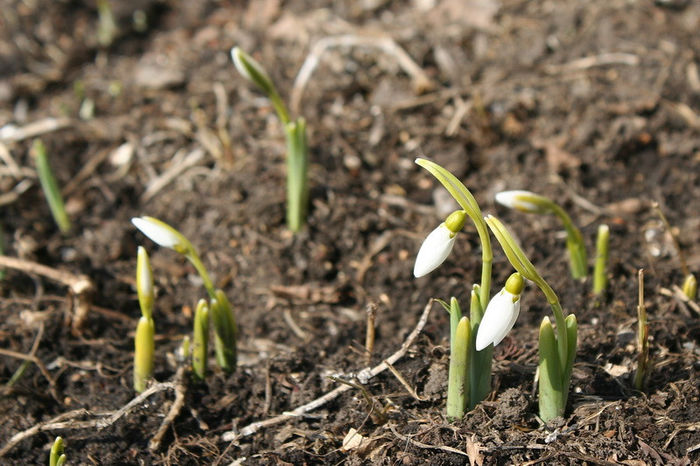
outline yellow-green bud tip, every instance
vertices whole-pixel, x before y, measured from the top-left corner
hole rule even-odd
[[[512,274],[507,280],[505,286],[506,291],[518,297],[521,294],[524,287],[524,281],[521,275],[517,272]]]
[[[695,276],[691,273],[686,276],[684,280],[683,286],[682,288],[683,292],[689,300],[694,300],[697,295],[697,280]]]
[[[452,212],[445,220],[445,225],[450,231],[453,235],[461,231],[465,223],[466,219],[466,211],[462,210]]]

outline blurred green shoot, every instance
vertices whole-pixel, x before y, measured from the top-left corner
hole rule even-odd
[[[535,283],[545,295],[554,315],[556,323],[556,337],[553,327],[549,318],[545,316],[541,324],[539,338],[539,413],[543,421],[547,422],[556,417],[563,415],[567,404],[571,373],[575,356],[577,343],[577,322],[574,314],[570,314],[565,317],[557,295],[545,280],[541,276],[503,224],[495,217],[490,215],[486,217],[486,222],[502,247],[511,265],[525,278]]]
[[[4,255],[5,253],[5,237],[3,228],[0,225],[0,255]],[[0,281],[4,280],[6,273],[5,269],[0,269]]]
[[[569,254],[570,270],[574,279],[581,279],[586,277],[588,273],[587,266],[587,255],[584,241],[581,232],[574,224],[570,217],[561,207],[551,200],[543,196],[528,191],[518,190],[506,191],[497,193],[495,197],[497,202],[509,208],[528,213],[545,214],[553,214],[559,218],[565,228],[567,235],[567,247]]]
[[[607,267],[609,256],[609,229],[608,225],[603,224],[598,227],[596,246],[596,256],[593,280],[593,291],[595,295],[601,295],[607,288],[608,283],[607,272]]]
[[[98,17],[97,38],[99,45],[103,47],[109,47],[112,43],[118,32],[118,28],[113,14],[111,6],[108,0],[97,0]]]
[[[65,209],[64,203],[57,183],[48,160],[46,149],[41,140],[38,139],[34,141],[32,151],[34,156],[40,183],[54,219],[59,229],[65,235],[71,230],[71,224]]]
[[[212,281],[208,273],[194,247],[188,239],[173,227],[153,217],[144,216],[132,218],[132,222],[139,230],[153,241],[163,247],[169,248],[179,253],[189,260],[198,272],[203,281],[204,286],[210,298],[210,312],[216,336],[215,341],[216,359],[221,368],[228,372],[235,370],[236,364],[236,345],[237,329],[233,312],[229,301],[221,290],[215,289]]]
[[[648,337],[648,325],[646,309],[644,302],[644,269],[638,270],[638,301],[637,312],[638,322],[637,341],[638,349],[637,368],[634,379],[634,385],[636,390],[643,391],[650,367]]]
[[[684,295],[690,300],[695,300],[697,296],[697,290],[698,286],[697,284],[697,280],[693,274],[688,274],[685,278],[682,288]]]
[[[471,293],[469,320],[470,330],[469,334],[468,367],[469,380],[467,386],[469,390],[467,406],[470,410],[488,395],[491,389],[491,372],[493,344],[480,351],[475,350],[475,340],[484,311],[490,300],[490,294],[492,263],[492,251],[489,233],[480,208],[475,198],[463,183],[447,170],[441,166],[427,159],[417,158],[415,163],[430,172],[452,196],[475,225],[482,249],[481,284],[473,286]]]
[[[290,231],[297,232],[302,228],[306,221],[308,205],[308,145],[305,120],[299,116],[294,122],[290,118],[289,113],[269,75],[262,66],[248,54],[238,47],[234,47],[231,51],[232,60],[238,72],[245,78],[258,86],[271,102],[277,114],[284,129],[287,147],[287,224]]]
[[[202,381],[206,377],[207,363],[209,323],[209,307],[206,300],[200,299],[197,305],[194,318],[193,340],[192,349],[192,365],[195,376]]]
[[[57,436],[51,448],[50,453],[50,466],[61,466],[65,465],[67,459],[64,450],[64,442],[61,436]]]
[[[138,247],[136,280],[138,297],[142,315],[138,323],[135,336],[134,371],[133,376],[134,390],[140,393],[144,391],[153,373],[155,344],[154,338],[155,334],[155,328],[152,316],[154,301],[153,276],[147,252],[142,246]]]
[[[697,293],[697,281],[695,276],[690,271],[688,267],[685,255],[675,234],[667,218],[659,206],[658,202],[653,202],[652,206],[656,211],[662,221],[667,232],[668,232],[672,239],[673,244],[678,256],[682,273],[684,277],[684,281],[682,287],[682,291],[689,300],[695,300]]]

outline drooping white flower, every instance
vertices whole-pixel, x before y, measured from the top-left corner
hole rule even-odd
[[[491,344],[496,345],[501,342],[514,325],[520,312],[520,299],[524,284],[523,279],[519,273],[515,273],[510,276],[502,290],[491,299],[487,307],[478,329],[476,338],[475,347],[477,351],[481,351]]]
[[[272,80],[261,64],[254,59],[247,53],[236,46],[231,49],[231,55],[234,65],[239,73],[245,78],[259,86],[266,92],[269,93],[273,88]]]
[[[462,228],[464,224],[466,216],[465,211],[456,211],[449,215],[447,219],[428,235],[421,246],[414,265],[414,276],[418,278],[426,275],[441,265],[451,252],[455,241],[456,235]]]
[[[167,224],[153,217],[144,216],[132,218],[131,222],[145,235],[160,246],[176,250],[184,248],[187,246],[185,238],[176,230]]]
[[[528,213],[545,213],[549,211],[550,200],[544,197],[528,191],[522,190],[501,191],[495,195],[495,200],[502,205],[506,207]]]

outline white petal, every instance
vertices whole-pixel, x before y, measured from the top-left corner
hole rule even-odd
[[[241,75],[247,79],[252,81],[252,78],[250,74],[247,69],[242,62],[241,58],[241,54],[244,53],[239,47],[233,47],[230,52],[234,64],[236,68]]]
[[[523,197],[528,198],[534,197],[538,198],[541,197],[529,191],[521,190],[513,190],[507,191],[500,192],[495,195],[495,200],[502,205],[512,209],[514,209],[530,213],[539,213],[543,212],[543,208],[540,206],[530,201],[523,200]]]
[[[456,236],[450,232],[443,222],[426,237],[417,255],[414,267],[414,276],[418,278],[428,274],[442,264],[452,250]]]
[[[489,303],[479,326],[476,338],[475,349],[480,352],[490,344],[496,345],[502,341],[505,336],[512,328],[519,314],[520,308],[520,298],[514,304],[513,300],[515,296],[503,289],[498,294],[493,297]]]
[[[150,217],[137,217],[131,219],[132,223],[145,235],[160,246],[173,249],[179,244],[181,243],[181,239],[173,229],[163,222]]]

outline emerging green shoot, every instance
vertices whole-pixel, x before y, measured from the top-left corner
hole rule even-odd
[[[48,160],[46,149],[42,141],[38,139],[34,141],[32,151],[35,159],[39,180],[53,217],[60,231],[65,235],[71,230],[71,223],[66,212],[62,196]]]
[[[118,32],[118,28],[110,5],[108,0],[97,0],[98,18],[97,37],[99,45],[103,47],[109,47],[112,43]]]
[[[490,297],[492,254],[490,237],[479,206],[471,192],[449,171],[437,164],[426,159],[418,158],[415,162],[430,173],[442,184],[458,203],[462,209],[453,213],[426,238],[418,254],[414,269],[414,276],[420,277],[429,273],[439,266],[451,252],[457,234],[463,227],[468,216],[476,227],[482,249],[481,285],[474,285],[470,293],[469,334],[469,346],[467,356],[467,373],[468,381],[464,384],[468,389],[466,406],[470,409],[486,397],[491,389],[491,370],[493,346],[489,346],[478,352],[475,347],[475,340],[481,320]],[[451,334],[453,336],[457,321],[451,312]]]
[[[231,56],[236,69],[242,76],[256,85],[268,97],[276,112],[284,129],[287,148],[287,224],[289,229],[294,232],[300,231],[306,221],[308,204],[308,146],[305,120],[300,117],[293,121],[272,80],[262,65],[238,47],[234,47],[231,51]]]
[[[154,297],[153,277],[149,259],[146,250],[139,245],[137,260],[137,292],[142,315],[138,323],[135,336],[134,371],[133,376],[134,390],[140,393],[144,391],[153,373],[155,344],[154,340],[155,328],[152,316]]]
[[[57,436],[51,448],[50,453],[50,459],[49,466],[61,466],[65,465],[67,459],[64,450],[64,442],[61,436]]]
[[[446,411],[448,419],[461,419],[463,416],[468,405],[469,387],[469,374],[468,367],[469,357],[470,327],[468,318],[465,316],[460,318],[456,327],[455,332],[450,344],[450,357]]]
[[[206,300],[202,299],[197,303],[194,319],[193,339],[192,350],[192,365],[195,376],[201,380],[205,379],[207,367],[208,340],[209,328],[209,307]]]
[[[231,305],[222,290],[217,289],[215,293],[215,298],[210,299],[210,310],[211,318],[214,324],[216,360],[219,366],[225,371],[230,373],[235,370],[237,362],[237,353],[236,344],[238,331]]]
[[[646,309],[644,302],[644,272],[642,268],[638,272],[638,299],[637,314],[638,320],[637,343],[638,347],[637,368],[634,379],[634,385],[636,390],[643,391],[648,374],[650,365],[648,339],[648,325]]]
[[[609,229],[608,225],[603,224],[598,227],[596,246],[596,256],[593,280],[593,291],[595,295],[601,295],[607,288],[608,281],[607,276],[607,267],[609,252]]]
[[[200,258],[191,242],[178,231],[169,225],[155,218],[145,216],[143,217],[132,218],[132,223],[143,233],[160,246],[172,249],[186,257],[193,265],[198,272],[210,297],[210,312],[216,336],[215,343],[217,362],[221,368],[228,372],[234,371],[236,364],[236,347],[237,329],[231,305],[222,290],[215,289],[212,281]]]
[[[523,277],[535,283],[545,295],[554,315],[556,323],[556,337],[551,323],[547,317],[543,319],[540,329],[540,335],[539,354],[540,358],[539,405],[540,416],[546,423],[555,417],[563,415],[566,407],[571,373],[575,356],[577,341],[577,322],[575,317],[572,313],[565,317],[557,295],[545,280],[541,276],[503,224],[495,216],[486,216],[486,222],[503,249],[509,261],[519,274]]]
[[[685,279],[683,283],[682,290],[685,296],[691,301],[696,299],[697,295],[697,290],[698,286],[696,277],[692,273],[687,275],[686,275]]]
[[[574,279],[581,279],[586,277],[588,273],[587,268],[587,255],[582,235],[579,229],[575,226],[570,217],[561,207],[551,200],[543,196],[528,191],[518,190],[506,191],[497,193],[495,197],[497,202],[507,207],[523,212],[541,214],[553,214],[559,218],[563,225],[567,233],[567,247],[569,254],[570,270]]]

